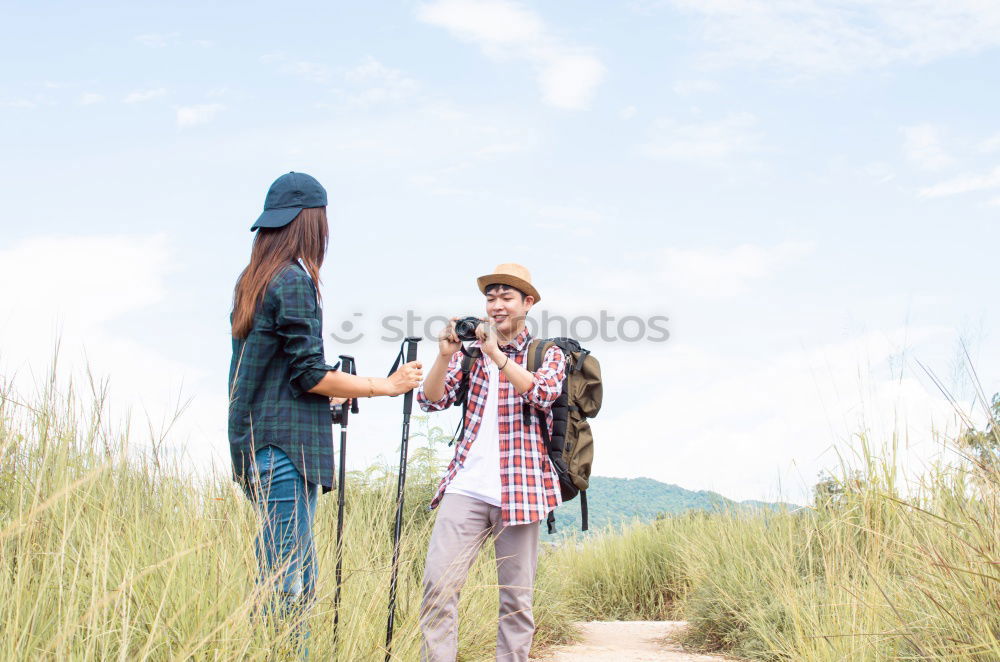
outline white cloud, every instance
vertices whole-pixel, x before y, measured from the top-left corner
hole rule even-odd
[[[328,82],[331,76],[330,70],[325,64],[304,60],[291,59],[282,53],[272,53],[260,57],[260,61],[265,64],[275,65],[283,73],[321,84]]]
[[[653,250],[643,250],[621,257],[630,266],[595,271],[592,280],[597,291],[596,298],[607,297],[620,298],[620,292],[630,292],[632,301],[659,301],[665,299],[725,299],[743,295],[756,289],[780,273],[799,263],[816,249],[813,242],[788,240],[774,245],[746,244],[723,248],[695,248],[669,247]],[[572,292],[566,292],[562,298],[570,298],[582,311],[588,307],[586,301],[574,299]]]
[[[419,86],[415,80],[406,75],[402,71],[386,66],[373,57],[369,56],[359,65],[345,72],[344,79],[359,89],[349,95],[349,99],[354,105],[367,106],[382,103],[399,101],[412,96],[417,90]]]
[[[373,57],[368,55],[361,64],[345,72],[345,78],[350,81],[364,83],[374,81],[378,82],[388,80],[395,81],[405,77],[399,70],[393,69],[386,66]]]
[[[767,279],[813,252],[815,247],[811,242],[788,241],[772,246],[746,244],[727,249],[699,249],[667,248],[662,251],[659,271],[652,274],[656,283],[675,291],[682,290],[689,296],[723,298],[741,295],[751,290],[756,283]]]
[[[510,140],[506,142],[500,141],[490,143],[485,145],[476,151],[476,156],[488,157],[498,155],[512,154],[530,150],[534,145],[534,140],[529,138],[522,141],[518,140],[518,136],[511,136]]]
[[[883,184],[893,180],[896,176],[894,170],[889,164],[882,162],[871,162],[859,168],[859,172],[867,178],[873,179],[876,183]]]
[[[31,109],[37,107],[37,102],[26,98],[14,98],[0,101],[0,107],[18,109]]]
[[[984,152],[992,152],[1000,150],[1000,133],[997,133],[985,140],[980,146],[980,150]]]
[[[949,404],[902,359],[916,351],[935,352],[955,335],[953,329],[936,326],[879,329],[844,336],[842,329],[815,329],[809,307],[787,318],[775,317],[770,295],[782,293],[782,284],[801,277],[797,267],[807,267],[815,246],[806,242],[790,241],[776,244],[756,244],[723,248],[680,247],[618,256],[628,269],[588,265],[585,289],[566,283],[550,286],[545,298],[563,314],[595,316],[597,302],[611,302],[619,323],[622,315],[669,314],[672,338],[664,343],[589,340],[586,344],[601,363],[607,397],[602,414],[592,421],[600,453],[594,468],[598,475],[645,476],[695,489],[713,489],[730,497],[805,500],[819,470],[839,466],[835,445],[844,449],[857,433],[868,431],[876,449],[899,433],[902,466],[917,468],[939,449],[932,436],[954,423]],[[741,307],[735,297],[760,303],[751,309]],[[737,303],[739,312],[726,313],[730,303]]]
[[[564,43],[551,32],[537,14],[523,5],[505,0],[438,0],[420,6],[417,11],[417,18],[426,23],[444,28],[460,39],[478,45],[487,56],[496,60],[516,59],[530,61],[538,70],[538,82],[545,102],[555,107],[574,110],[586,108],[604,77],[605,68],[599,59],[579,48]]]
[[[542,57],[544,62],[538,75],[544,99],[551,106],[566,109],[583,109],[588,107],[595,90],[604,77],[605,69],[602,63],[593,56],[582,54],[559,53],[554,55]]]
[[[17,319],[44,319],[54,315],[62,319],[67,332],[83,335],[127,310],[144,306],[159,300],[163,293],[161,280],[166,268],[168,252],[164,235],[144,237],[124,236],[72,237],[64,236],[46,236],[27,239],[7,249],[0,250],[0,281],[19,285],[5,289],[6,320],[0,316],[0,326],[6,333],[24,330]],[[41,262],[59,266],[57,270],[37,268]],[[35,334],[40,330],[36,327],[30,331]]]
[[[673,91],[680,96],[692,96],[696,94],[713,93],[719,91],[720,87],[715,81],[703,79],[695,79],[693,80],[680,80],[676,82],[673,87]]]
[[[627,120],[632,119],[636,115],[637,111],[636,107],[632,104],[621,109],[619,115],[623,120]]]
[[[161,88],[142,90],[135,90],[128,94],[123,100],[125,103],[132,104],[145,102],[157,98],[161,97],[166,95],[166,89],[161,87]]]
[[[930,124],[921,124],[903,127],[900,130],[904,138],[903,150],[907,159],[922,169],[933,171],[945,169],[955,163],[955,159],[947,153],[942,144],[941,132],[938,127]]]
[[[840,73],[901,63],[922,63],[956,54],[977,52],[1000,44],[1000,4],[978,0],[806,0],[669,0],[669,4],[702,18],[703,37],[715,47],[708,62],[719,65],[763,64],[808,74]]]
[[[751,113],[733,113],[720,120],[700,122],[684,123],[668,118],[660,118],[653,125],[650,139],[640,150],[649,157],[673,161],[697,163],[703,165],[725,165],[735,157],[754,152],[760,149],[760,136],[756,129],[757,120]]]
[[[104,96],[100,94],[92,92],[82,93],[77,102],[81,105],[92,105],[100,103],[104,101]]]
[[[176,123],[179,128],[186,128],[210,122],[217,114],[226,108],[223,104],[215,103],[205,104],[179,107],[176,112]]]
[[[537,214],[540,220],[534,224],[539,228],[564,233],[579,237],[590,237],[594,235],[596,228],[605,222],[605,215],[601,212],[589,207],[570,205],[547,205],[537,209]]]
[[[657,348],[618,343],[592,348],[601,361],[606,385],[628,384],[632,399],[611,402],[592,423],[598,443],[614,446],[621,452],[602,452],[594,469],[598,475],[645,476],[691,488],[712,489],[736,499],[782,498],[805,502],[820,469],[836,469],[840,463],[834,448],[845,449],[854,436],[866,431],[876,451],[898,434],[901,465],[917,470],[939,450],[933,434],[955,426],[951,407],[942,396],[909,374],[893,374],[892,368],[904,351],[921,342],[933,342],[951,335],[950,328],[926,327],[874,332],[836,342],[765,354],[728,355],[672,340]],[[640,455],[645,460],[640,466],[633,460]],[[776,482],[783,484],[783,493],[777,493]]]
[[[984,174],[964,174],[929,187],[921,189],[920,193],[921,197],[943,197],[991,189],[1000,188],[1000,165],[989,172]]]
[[[489,46],[503,48],[513,44],[534,43],[543,40],[546,31],[543,22],[537,14],[520,5],[500,0],[441,0],[420,6],[417,13],[419,20],[448,29],[463,38]]]
[[[151,48],[163,48],[175,40],[180,34],[176,32],[170,33],[148,33],[135,36],[134,40],[144,46]]]
[[[288,64],[288,68],[289,72],[302,78],[316,82],[326,82],[329,78],[329,69],[323,64],[307,61],[296,61]]]
[[[0,281],[12,285],[4,289],[4,305],[0,317],[0,374],[6,379],[14,378],[14,385],[27,401],[44,376],[54,355],[55,341],[60,341],[58,380],[61,389],[72,376],[77,383],[78,394],[87,396],[80,382],[86,368],[98,379],[108,378],[112,410],[109,425],[123,419],[127,410],[133,410],[133,442],[145,445],[146,417],[156,429],[171,419],[180,393],[183,398],[191,393],[180,387],[193,384],[207,375],[203,368],[175,360],[144,340],[142,332],[122,333],[119,322],[138,312],[154,310],[158,316],[167,315],[174,302],[163,310],[155,310],[169,300],[166,279],[175,260],[165,235],[35,236],[0,249]],[[203,470],[224,446],[225,433],[217,413],[225,408],[224,389],[218,389],[223,396],[205,395],[195,402],[167,443],[177,449],[192,437],[198,437],[189,447]]]

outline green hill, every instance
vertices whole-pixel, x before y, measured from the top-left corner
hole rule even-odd
[[[593,476],[588,494],[590,531],[598,531],[610,526],[614,527],[636,519],[645,522],[652,521],[660,514],[678,514],[692,510],[713,511],[732,509],[763,509],[798,508],[792,504],[752,501],[736,502],[712,491],[693,491],[647,478],[617,478]],[[580,531],[580,507],[578,497],[556,510],[557,532],[560,537]]]

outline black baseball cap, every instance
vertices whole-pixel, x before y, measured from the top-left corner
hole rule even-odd
[[[327,203],[327,193],[323,186],[313,177],[304,173],[290,172],[281,176],[272,183],[267,193],[263,212],[252,226],[251,231],[261,228],[279,228],[288,224],[305,208],[325,207]]]

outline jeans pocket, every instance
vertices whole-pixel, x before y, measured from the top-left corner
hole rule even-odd
[[[270,445],[260,449],[255,452],[251,470],[247,472],[246,482],[243,486],[246,495],[252,502],[258,502],[264,495],[264,490],[269,489],[276,462],[275,452],[276,448]]]

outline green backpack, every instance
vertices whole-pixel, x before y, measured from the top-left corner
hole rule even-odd
[[[546,353],[551,346],[558,346],[567,358],[566,374],[561,393],[552,406],[553,423],[551,432],[544,423],[544,416],[538,416],[538,422],[548,454],[556,470],[563,502],[569,501],[580,495],[581,513],[581,530],[588,531],[589,524],[586,492],[591,474],[594,440],[588,419],[596,416],[601,409],[603,392],[600,365],[596,358],[575,339],[562,337],[549,339],[533,339],[528,345],[526,369],[534,373],[540,368]],[[463,412],[457,439],[463,433],[468,404],[467,397],[471,367],[478,356],[465,354],[462,361],[462,379],[455,402],[462,402]],[[534,425],[535,408],[527,405],[523,407],[525,427]],[[549,534],[555,533],[555,512],[549,512],[547,526]]]

